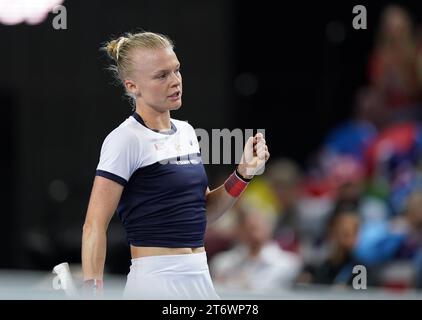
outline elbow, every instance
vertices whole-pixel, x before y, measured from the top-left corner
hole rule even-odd
[[[85,237],[91,234],[92,234],[93,227],[92,223],[88,222],[85,222],[82,229],[83,235]]]
[[[106,231],[106,228],[98,224],[91,221],[85,221],[85,222],[82,229],[83,229],[83,235],[86,236],[93,234],[93,233],[104,232]]]
[[[87,233],[91,231],[92,229],[92,223],[88,222],[85,222],[83,226],[83,233]]]

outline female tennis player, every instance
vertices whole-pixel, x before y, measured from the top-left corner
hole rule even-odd
[[[263,136],[260,132],[246,142],[241,162],[222,186],[210,191],[208,187],[207,177],[201,160],[198,141],[194,130],[190,124],[170,117],[170,111],[180,109],[182,102],[182,79],[179,62],[173,48],[173,42],[166,36],[150,32],[141,32],[123,36],[108,42],[104,47],[114,62],[112,67],[125,89],[136,105],[136,111],[108,135],[103,143],[83,228],[82,247],[82,263],[85,287],[101,291],[103,284],[103,275],[106,253],[106,232],[113,213],[117,212],[126,231],[132,258],[124,294],[124,298],[149,299],[219,299],[210,277],[204,245],[204,235],[207,221],[214,221],[232,206],[253,177],[265,164],[270,155]]]

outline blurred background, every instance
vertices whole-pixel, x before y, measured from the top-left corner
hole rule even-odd
[[[407,294],[418,292],[422,285],[422,7],[420,1],[393,3],[389,1],[359,2],[367,9],[367,30],[355,30],[352,25],[354,1],[306,3],[301,1],[287,3],[208,0],[81,1],[77,0],[0,0],[0,99],[3,182],[1,197],[0,239],[2,246],[0,265],[3,281],[28,270],[40,275],[41,282],[54,266],[65,260],[79,276],[82,227],[101,146],[105,136],[132,113],[131,106],[107,69],[111,61],[99,49],[104,42],[127,31],[147,30],[166,34],[175,41],[175,51],[181,61],[184,84],[183,108],[171,114],[175,118],[189,121],[195,128],[212,129],[264,129],[271,154],[265,173],[255,178],[231,212],[207,227],[206,246],[212,276],[223,297],[264,295],[268,297],[305,297],[316,288],[352,290],[355,265],[366,267],[368,288],[382,293]],[[130,256],[124,232],[116,215],[109,227],[106,274],[123,283],[129,270]],[[220,186],[236,166],[206,164],[211,189]],[[54,29],[52,7],[60,3],[66,7],[66,29]]]

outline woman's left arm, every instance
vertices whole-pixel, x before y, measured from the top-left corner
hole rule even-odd
[[[216,220],[232,207],[249,182],[253,177],[255,175],[262,172],[266,162],[270,156],[267,145],[262,133],[258,133],[254,137],[250,137],[246,143],[242,157],[236,171],[222,185],[211,191],[208,187],[205,195],[206,199],[206,204],[207,218],[210,223]]]

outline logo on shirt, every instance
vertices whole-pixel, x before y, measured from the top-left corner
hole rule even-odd
[[[200,153],[191,153],[193,154],[189,154],[181,156],[180,156],[164,159],[159,161],[159,163],[163,165],[170,164],[183,165],[194,164],[194,165],[202,163],[202,161]]]

